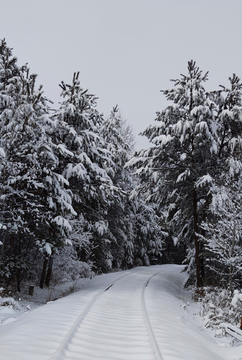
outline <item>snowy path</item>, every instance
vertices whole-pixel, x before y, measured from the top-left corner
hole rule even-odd
[[[155,357],[154,353],[158,349],[154,348],[155,341],[150,330],[149,323],[146,316],[144,298],[144,290],[147,278],[147,274],[131,272],[130,273],[118,279],[102,291],[90,302],[65,340],[64,340],[53,359],[79,359],[81,354],[86,359],[111,359],[115,360],[130,359],[140,360],[144,359],[151,360],[161,360],[161,357]]]
[[[67,297],[48,304],[21,316],[14,322],[0,327],[0,360],[72,360],[76,359],[87,360],[174,360],[179,359],[190,360],[223,360],[227,358],[213,340],[209,334],[199,331],[197,326],[192,319],[193,315],[180,306],[187,300],[183,298],[188,294],[181,289],[185,275],[180,273],[181,267],[173,265],[142,267],[127,271],[98,276],[87,282],[84,288],[80,291]]]

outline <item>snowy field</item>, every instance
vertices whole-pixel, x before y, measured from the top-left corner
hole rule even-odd
[[[97,276],[91,280],[85,281],[82,289],[68,296],[20,314],[11,307],[0,307],[0,360],[56,360],[73,359],[92,360],[96,359],[119,360],[225,360],[237,360],[242,359],[242,345],[231,346],[232,337],[215,337],[213,332],[205,328],[203,319],[199,316],[200,304],[192,302],[190,292],[183,290],[183,284],[186,277],[186,273],[181,273],[182,267],[177,265],[156,265],[158,266],[143,267]]]

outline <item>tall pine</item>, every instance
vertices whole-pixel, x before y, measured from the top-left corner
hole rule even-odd
[[[73,194],[73,205],[77,214],[74,224],[76,229],[81,228],[83,233],[73,238],[75,243],[81,260],[89,260],[94,261],[97,270],[107,270],[110,259],[106,246],[108,242],[106,235],[108,231],[107,213],[108,209],[114,198],[116,190],[109,174],[109,169],[112,161],[104,140],[99,133],[99,129],[102,123],[103,119],[102,115],[96,110],[96,97],[80,87],[79,73],[74,73],[72,84],[61,83],[60,86],[62,90],[61,95],[63,99],[59,109],[54,116],[56,127],[55,133],[53,133],[53,140],[57,145],[59,161],[59,173],[63,175],[69,182],[69,187]]]
[[[2,41],[0,49],[1,69],[0,97],[1,101],[0,119],[1,127],[1,146],[4,150],[5,156],[2,162],[0,175],[1,207],[1,215],[0,213],[2,239],[1,260],[1,272],[6,281],[17,280],[18,289],[20,289],[20,282],[34,262],[32,258],[37,253],[43,254],[46,265],[56,249],[64,245],[70,226],[65,216],[69,212],[74,212],[71,203],[71,196],[65,188],[67,184],[67,180],[55,171],[58,164],[58,158],[53,154],[54,146],[48,133],[53,125],[49,115],[49,108],[41,87],[35,90],[36,74],[29,74],[29,69],[25,66],[18,68],[16,62],[16,58],[12,57],[12,50],[7,47],[6,42]],[[49,267],[49,276],[52,271]],[[43,272],[43,281],[46,276]]]
[[[182,75],[180,79],[173,80],[174,89],[162,91],[170,103],[164,110],[157,113],[157,124],[149,126],[142,134],[148,138],[152,145],[149,149],[141,151],[130,161],[130,165],[136,166],[141,183],[137,191],[146,193],[146,200],[159,206],[161,221],[168,228],[170,233],[178,242],[185,241],[190,250],[190,264],[192,269],[194,260],[196,281],[198,287],[203,285],[204,270],[202,253],[203,253],[202,243],[197,236],[203,231],[201,224],[207,216],[212,194],[211,190],[214,182],[215,170],[214,166],[218,150],[216,126],[213,111],[214,104],[209,98],[204,88],[204,83],[207,79],[207,73],[203,74],[194,61],[189,61],[188,66],[188,75]]]

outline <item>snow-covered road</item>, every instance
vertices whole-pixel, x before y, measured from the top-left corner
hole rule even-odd
[[[229,351],[230,349],[226,343],[215,341],[209,332],[204,330],[194,319],[194,310],[188,302],[189,293],[184,291],[182,287],[186,275],[180,272],[183,267],[175,265],[160,265],[162,266],[141,267],[127,271],[98,276],[87,282],[82,290],[59,300],[52,302],[28,313],[21,315],[16,321],[0,327],[0,360],[61,360],[68,359],[95,360],[99,359],[122,360],[173,360],[177,359],[192,360],[213,360],[234,359]]]

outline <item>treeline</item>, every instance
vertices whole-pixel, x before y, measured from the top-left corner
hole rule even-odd
[[[21,67],[3,39],[0,43],[0,266],[1,286],[16,284],[19,291],[22,281],[29,281],[48,286],[51,278],[59,282],[101,272],[107,272],[113,269],[125,269],[138,265],[149,265],[153,256],[163,262],[175,262],[185,258],[190,277],[187,283],[200,287],[209,285],[222,286],[232,291],[241,286],[242,236],[241,174],[242,170],[242,83],[236,74],[229,78],[230,87],[222,86],[217,90],[207,91],[204,86],[209,74],[203,73],[193,61],[188,62],[188,74],[174,80],[174,88],[162,91],[169,103],[165,109],[157,113],[156,123],[149,126],[143,133],[151,143],[150,148],[134,153],[133,131],[123,119],[117,105],[106,118],[97,111],[96,97],[80,87],[79,74],[75,72],[71,83],[60,82],[62,100],[58,109],[53,109],[50,101],[45,97],[42,87],[36,88],[36,74],[31,74],[26,64]]]
[[[125,269],[138,264],[149,264],[152,256],[160,256],[162,248],[162,235],[155,206],[146,204],[140,195],[129,197],[139,180],[125,165],[130,158],[134,148],[132,130],[122,118],[116,106],[107,119],[96,108],[96,97],[80,87],[79,73],[75,73],[71,84],[60,83],[62,101],[57,110],[52,108],[51,102],[45,97],[42,87],[36,88],[36,74],[32,74],[27,66],[19,66],[5,40],[0,43],[0,277],[1,285],[6,286],[15,284],[20,292],[21,281],[29,281],[37,283],[42,287],[49,284],[51,277],[59,281],[88,275],[92,272],[105,272],[115,268]]]
[[[165,109],[157,113],[156,124],[149,126],[143,133],[153,145],[149,149],[140,151],[130,160],[129,165],[137,169],[140,181],[136,189],[136,193],[143,194],[148,202],[157,204],[160,215],[160,222],[177,244],[185,245],[187,252],[187,268],[190,274],[189,283],[195,284],[199,287],[209,285],[222,286],[231,290],[241,287],[242,264],[242,186],[241,182],[242,166],[242,83],[236,74],[229,78],[229,87],[222,86],[216,91],[206,91],[204,85],[208,78],[208,73],[204,73],[199,69],[194,61],[189,61],[188,66],[188,73],[173,81],[174,88],[162,91],[169,103]]]

